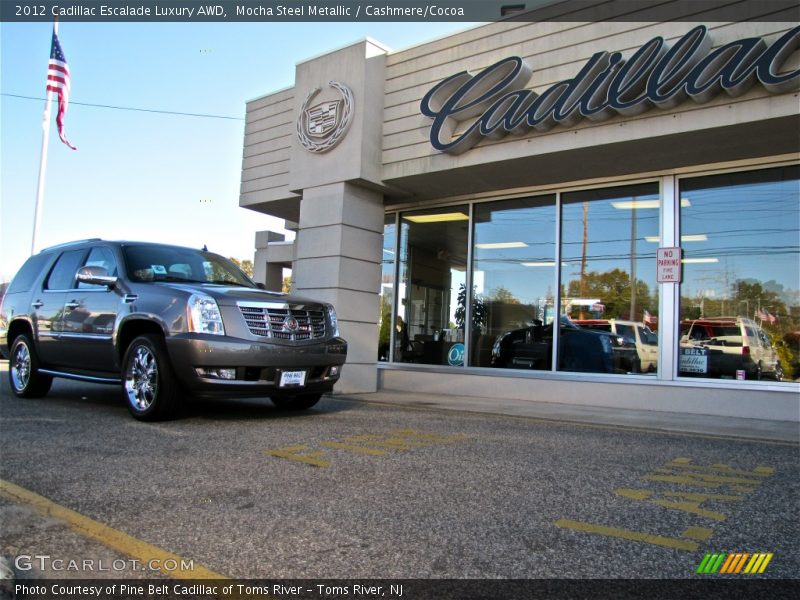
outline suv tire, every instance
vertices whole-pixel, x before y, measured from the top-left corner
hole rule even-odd
[[[128,409],[132,416],[138,420],[149,421],[165,420],[173,417],[180,403],[180,390],[175,379],[163,339],[156,335],[147,334],[139,336],[132,341],[125,353],[122,366],[122,386]]]
[[[309,409],[318,403],[321,398],[322,394],[307,394],[290,397],[291,396],[283,396],[271,397],[272,402],[276,407],[281,409],[297,411]]]
[[[9,381],[13,392],[16,396],[24,398],[40,398],[46,395],[52,386],[52,377],[39,373],[39,361],[28,334],[22,334],[15,338],[10,350],[9,375]]]

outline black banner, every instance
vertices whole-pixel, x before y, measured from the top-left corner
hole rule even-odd
[[[535,599],[560,600],[611,598],[618,600],[638,599],[725,600],[768,598],[772,599],[797,598],[800,593],[800,580],[780,580],[758,579],[738,575],[679,580],[442,580],[373,579],[353,580],[199,580],[195,581],[163,580],[19,580],[9,586],[12,598],[20,600],[86,600],[96,598],[107,600],[210,600],[219,599],[326,600],[330,599],[371,600],[382,598],[389,600],[531,600]]]
[[[333,22],[353,21],[374,22],[489,22],[503,20],[532,22],[551,21],[593,22],[600,21],[653,22],[668,21],[734,21],[759,20],[777,22],[800,22],[800,5],[794,0],[761,0],[754,2],[723,0],[377,0],[370,1],[354,0],[118,0],[2,0],[0,4],[0,22],[48,22],[55,18],[65,22]]]

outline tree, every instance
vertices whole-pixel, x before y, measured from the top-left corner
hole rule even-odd
[[[734,304],[734,309],[739,313],[751,319],[761,309],[766,310],[773,315],[783,314],[784,315],[788,314],[787,308],[781,299],[779,293],[765,289],[760,282],[753,280],[737,280],[732,286],[732,300]]]
[[[503,286],[492,290],[492,295],[488,298],[492,301],[507,304],[520,304],[520,302],[512,293],[512,292]]]
[[[630,315],[631,297],[631,283],[629,273],[618,268],[610,271],[600,272],[594,271],[585,273],[582,285],[580,280],[574,280],[569,283],[566,296],[571,297],[598,298],[605,307],[605,314],[614,318],[626,317],[632,320],[641,320],[637,318],[647,310],[655,315],[658,303],[651,297],[649,287],[644,281],[636,279],[636,314]]]
[[[238,259],[233,257],[229,257],[229,260],[242,270],[247,276],[252,278],[254,273],[252,260],[247,259],[243,260]]]

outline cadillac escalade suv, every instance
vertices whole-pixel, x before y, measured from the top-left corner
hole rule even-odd
[[[48,392],[54,377],[120,385],[130,413],[139,420],[159,420],[173,416],[183,396],[203,397],[268,396],[277,407],[300,410],[311,407],[338,381],[348,348],[339,334],[335,309],[329,304],[267,291],[256,285],[229,260],[204,250],[141,242],[114,242],[92,239],[51,247],[29,258],[10,284],[0,308],[0,351],[9,361],[9,379],[13,393],[20,397],[42,397]]]

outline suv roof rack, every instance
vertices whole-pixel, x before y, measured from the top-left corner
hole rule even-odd
[[[59,244],[48,247],[41,250],[40,252],[49,251],[53,250],[80,244],[84,243],[102,241],[102,238],[86,238],[88,239],[77,240]]]

